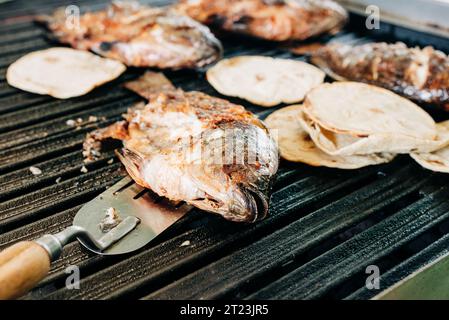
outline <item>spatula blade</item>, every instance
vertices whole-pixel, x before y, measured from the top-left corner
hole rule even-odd
[[[182,204],[176,207],[166,200],[157,196],[150,191],[138,185],[131,178],[126,177],[92,200],[84,205],[75,216],[73,224],[84,228],[96,239],[102,239],[106,234],[99,225],[105,217],[108,209],[113,208],[118,215],[121,222],[129,216],[133,216],[138,218],[141,222],[135,228],[124,237],[105,250],[101,251],[80,240],[81,243],[90,250],[103,255],[110,255],[127,253],[138,249],[142,247],[152,240],[186,214],[192,207],[186,204]]]

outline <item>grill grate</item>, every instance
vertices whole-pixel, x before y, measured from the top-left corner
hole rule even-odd
[[[390,164],[347,172],[282,162],[274,190],[269,219],[253,225],[237,225],[198,211],[191,212],[154,242],[133,254],[117,257],[102,257],[89,254],[76,242],[67,246],[62,257],[53,264],[50,274],[26,299],[165,299],[224,298],[228,299],[345,298],[368,299],[380,291],[365,289],[365,267],[376,263],[381,269],[381,289],[386,288],[446,252],[449,244],[449,189],[444,176],[423,170],[406,156],[400,156]],[[102,8],[104,0],[86,1],[16,1],[0,4],[0,250],[18,241],[34,239],[45,233],[55,233],[69,225],[80,206],[120,179],[123,173],[117,159],[111,164],[112,153],[105,153],[101,159],[88,165],[88,173],[81,173],[82,162],[81,147],[85,134],[93,129],[113,122],[139,98],[122,88],[120,84],[141,74],[142,70],[131,69],[117,80],[98,89],[86,96],[66,101],[25,93],[8,86],[5,81],[5,72],[8,65],[24,53],[54,45],[46,39],[44,30],[32,22],[32,14],[49,12],[60,4],[80,4],[83,10]],[[377,34],[362,34],[354,31],[361,22],[353,16],[350,26],[333,39],[348,43],[360,43],[380,39],[393,40],[403,35],[409,44],[432,44],[439,48],[449,48],[448,40],[405,31],[391,26],[384,26]],[[245,54],[258,54],[298,59],[275,44],[227,35],[223,40],[227,57]],[[186,90],[198,90],[217,95],[205,80],[204,74],[191,71],[166,72],[174,84]],[[75,264],[80,267],[82,278],[79,291],[65,289],[65,267]],[[86,121],[91,114],[101,119],[94,123],[85,122],[79,129],[68,126],[66,120],[80,118]],[[273,110],[256,107],[237,99],[231,99],[264,117]],[[32,165],[42,168],[42,175],[33,176],[28,168]],[[442,113],[430,110],[436,119],[449,118]],[[188,239],[191,246],[179,246]],[[165,1],[152,2],[161,5]]]

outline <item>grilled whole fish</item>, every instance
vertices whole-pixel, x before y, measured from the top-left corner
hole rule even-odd
[[[203,23],[216,26],[225,30],[245,34],[272,41],[303,40],[324,33],[338,31],[345,23],[347,19],[347,12],[338,4],[331,0],[182,0],[176,9]]]
[[[330,76],[337,80],[347,80],[364,82],[386,88],[415,101],[437,105],[449,111],[449,57],[445,54],[430,47],[421,48],[409,48],[403,43],[388,44],[384,43],[372,43],[356,46],[335,43],[326,46],[314,52],[311,59],[313,63],[320,67]]]
[[[168,8],[154,8],[146,6],[142,6],[135,2],[114,2],[104,11],[86,13],[80,16],[78,20],[74,17],[68,20],[64,9],[59,9],[51,16],[39,17],[38,20],[45,22],[59,41],[69,44],[76,49],[89,50],[106,57],[118,60],[129,66],[142,67],[152,67],[176,69],[201,67],[217,60],[221,57],[222,47],[220,42],[214,36],[207,27],[186,16],[174,12]]]
[[[279,158],[277,150],[277,145],[261,121],[241,106],[196,91],[186,92],[175,88],[162,74],[147,72],[141,79],[128,83],[126,87],[149,99],[150,103],[132,108],[124,116],[125,120],[89,134],[84,144],[85,156],[95,155],[99,141],[109,138],[122,140],[124,147],[118,155],[129,173],[138,184],[174,201],[184,201],[206,211],[217,213],[229,220],[241,222],[252,222],[263,218],[267,215],[271,184],[277,170]]]

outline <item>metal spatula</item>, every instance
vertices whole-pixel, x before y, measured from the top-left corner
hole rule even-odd
[[[48,274],[51,262],[56,260],[60,255],[65,245],[77,239],[85,247],[96,254],[109,255],[124,254],[138,249],[142,247],[170,226],[190,210],[191,206],[182,203],[178,206],[175,206],[167,200],[154,194],[150,191],[139,186],[129,178],[125,178],[94,199],[86,204],[79,210],[74,219],[73,225],[54,235],[45,235],[34,241],[22,241],[0,252],[0,299],[10,299],[19,297],[32,288]],[[105,216],[112,211],[116,214],[112,224],[107,224],[112,217]],[[110,226],[109,230],[104,226]]]

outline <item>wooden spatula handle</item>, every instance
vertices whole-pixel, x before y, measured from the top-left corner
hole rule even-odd
[[[40,282],[48,273],[50,269],[50,258],[48,252],[37,243],[29,241],[22,241],[0,252],[0,299],[13,299],[21,296]]]

